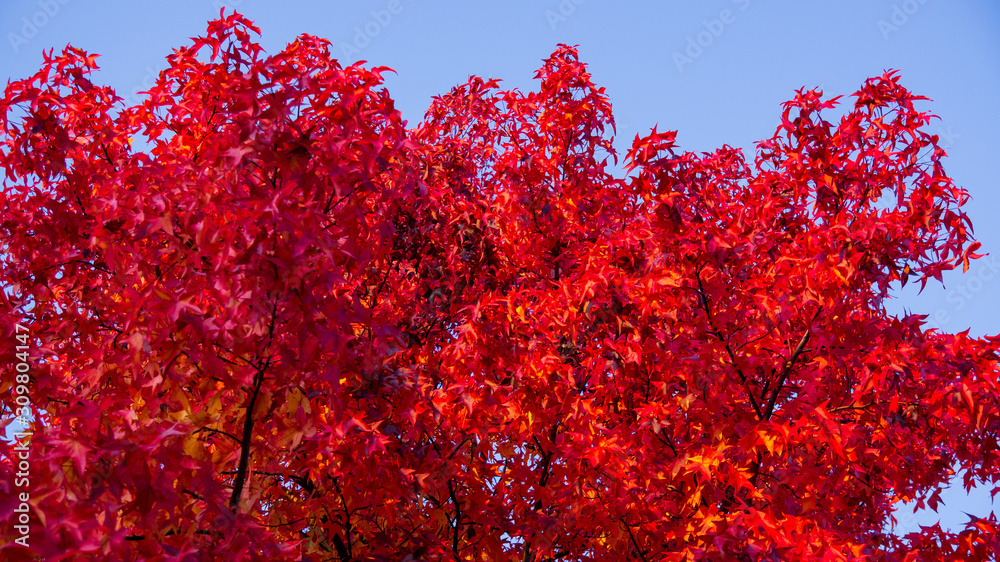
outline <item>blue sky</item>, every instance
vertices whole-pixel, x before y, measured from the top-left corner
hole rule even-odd
[[[682,149],[706,152],[727,143],[751,153],[754,141],[771,136],[780,117],[779,105],[799,87],[821,87],[828,96],[851,94],[869,77],[899,68],[904,86],[933,100],[921,108],[942,117],[929,126],[949,152],[945,170],[974,198],[967,208],[985,252],[994,254],[974,264],[968,273],[947,275],[944,287],[929,286],[921,295],[911,286],[890,306],[929,315],[931,324],[948,332],[970,329],[973,335],[1000,334],[1000,221],[993,215],[1000,207],[1000,181],[994,167],[1000,151],[1000,3],[993,0],[844,0],[832,2],[742,0],[601,2],[597,0],[490,0],[438,2],[407,0],[336,1],[332,0],[174,0],[170,2],[114,2],[107,0],[1,0],[0,5],[0,79],[24,77],[38,69],[42,50],[71,44],[102,56],[97,81],[112,85],[130,102],[150,84],[172,50],[200,33],[222,7],[235,8],[255,21],[262,31],[261,44],[273,53],[303,32],[330,39],[344,64],[361,59],[396,69],[385,81],[405,119],[415,125],[433,97],[474,75],[500,79],[505,88],[533,89],[533,74],[558,43],[577,45],[597,84],[606,88],[614,107],[619,133],[618,148],[623,154],[634,135],[652,128],[677,130]],[[937,513],[898,514],[903,531],[939,520],[948,528],[966,522],[965,511],[983,517],[993,509],[987,492],[975,492],[969,497],[956,486]]]

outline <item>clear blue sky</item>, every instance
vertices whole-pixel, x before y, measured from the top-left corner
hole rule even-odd
[[[335,1],[331,0],[174,0],[170,2],[114,2],[106,0],[0,0],[0,79],[25,77],[39,67],[42,50],[69,44],[103,55],[97,81],[114,86],[129,101],[149,84],[171,50],[203,32],[206,24],[224,5],[244,13],[261,27],[263,47],[274,53],[302,32],[330,39],[344,64],[362,59],[397,70],[386,82],[405,119],[417,123],[431,98],[474,75],[502,79],[504,87],[533,88],[532,74],[558,43],[577,45],[597,84],[606,87],[617,116],[620,151],[626,148],[635,134],[652,128],[679,130],[678,142],[686,150],[707,151],[726,143],[749,150],[754,141],[771,136],[780,116],[779,105],[801,86],[820,87],[829,95],[851,94],[868,78],[891,68],[901,70],[903,85],[934,100],[922,108],[942,117],[931,125],[948,149],[947,172],[973,195],[968,210],[985,251],[995,254],[974,265],[967,274],[946,276],[946,288],[930,287],[921,294],[907,290],[892,307],[930,315],[937,328],[952,332],[971,328],[972,335],[1000,334],[1000,231],[997,163],[1000,151],[1000,3],[995,0],[844,0],[837,2],[804,2],[800,0],[693,0],[617,2],[580,0],[430,2],[418,0]],[[964,511],[983,517],[993,509],[988,493],[975,492],[969,497],[960,491],[947,493],[940,513],[898,514],[902,530],[914,530],[917,521],[953,527],[967,521]]]

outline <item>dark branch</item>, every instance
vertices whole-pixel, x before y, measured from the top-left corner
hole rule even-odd
[[[249,398],[244,421],[241,443],[241,450],[238,468],[229,505],[236,512],[245,482],[248,469],[250,448],[253,428],[253,412],[264,378],[264,373],[271,363],[269,358],[257,371],[254,380],[254,386]]]
[[[770,419],[773,413],[777,398],[784,385],[785,381],[796,361],[803,351],[811,336],[811,325],[803,335],[789,358],[785,363],[766,407],[764,419]],[[814,316],[813,321],[817,317],[822,309],[819,309]]]
[[[751,404],[759,420],[763,420],[764,416],[759,404],[749,386],[748,380],[742,370],[737,365],[735,353],[730,345],[714,325],[713,315],[710,306],[709,300],[700,277],[700,269],[696,274],[696,278],[698,285],[698,291],[703,310],[705,311],[711,332],[711,334],[723,343],[732,365],[736,371],[745,390]]]

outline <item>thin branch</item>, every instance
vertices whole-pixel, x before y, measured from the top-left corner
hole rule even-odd
[[[460,527],[462,516],[462,511],[451,479],[448,479],[447,486],[450,498],[455,508],[455,515],[453,525],[452,550],[453,554],[457,560],[460,560],[459,546],[460,540]]]
[[[559,421],[557,420],[553,425],[550,434],[550,441],[552,442],[553,448],[542,454],[542,458],[541,473],[539,478],[538,487],[541,488],[546,487],[550,473],[551,461],[554,454],[555,441],[557,436]],[[529,562],[534,559],[531,554],[531,542],[526,540],[523,562]],[[536,512],[542,509],[543,505],[540,499],[536,499],[533,508]],[[533,435],[533,439],[541,452],[543,448],[537,437]]]
[[[773,413],[777,398],[784,385],[785,381],[796,361],[801,354],[809,340],[811,335],[811,326],[808,327],[789,358],[785,363],[770,397],[765,412],[765,419],[770,419]],[[817,318],[823,308],[821,308],[814,314],[813,321]]]
[[[232,434],[225,431],[220,430],[208,427],[203,427],[193,432],[196,433],[206,431],[215,434],[222,435],[231,439],[238,443],[242,443],[240,439]]]
[[[253,414],[255,406],[264,378],[264,373],[270,365],[270,357],[257,371],[254,380],[254,386],[249,398],[244,421],[241,443],[241,450],[237,473],[229,503],[229,507],[236,511],[238,507],[240,498],[245,484],[248,469],[250,448],[253,428]]]
[[[620,520],[625,527],[629,535],[632,544],[640,558],[643,562],[648,562],[648,559],[645,555],[644,551],[640,547],[631,529],[631,527],[626,521],[624,516]]]
[[[760,407],[753,393],[750,388],[748,379],[743,372],[737,365],[735,354],[729,343],[715,327],[709,300],[700,277],[700,269],[696,274],[696,278],[698,285],[698,291],[703,310],[705,311],[711,332],[719,341],[723,343],[732,365],[735,369],[746,392],[746,394],[759,420],[763,420],[764,416]]]

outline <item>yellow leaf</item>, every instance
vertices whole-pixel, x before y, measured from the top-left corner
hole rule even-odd
[[[172,416],[175,421],[182,421],[188,419],[191,415],[191,406],[184,392],[179,391],[174,393],[174,399],[181,403],[182,410],[173,413]]]
[[[253,414],[255,417],[260,415],[269,411],[272,403],[272,393],[267,391],[262,391],[259,395]]]
[[[769,453],[773,454],[776,439],[775,436],[769,434],[764,431],[758,431],[759,440],[764,444],[767,449]]]
[[[688,505],[692,507],[696,507],[700,504],[701,500],[701,487],[695,489],[693,494],[690,497],[688,501]]]
[[[694,394],[687,394],[681,401],[681,405],[682,409],[686,412],[690,407],[694,399]]]
[[[312,413],[310,400],[297,387],[289,390],[286,403],[287,413],[296,413],[301,407],[308,414]]]
[[[204,460],[205,456],[205,449],[203,443],[196,437],[189,435],[184,440],[183,448],[185,455],[196,460]]]
[[[299,408],[303,395],[297,389],[293,388],[288,390],[286,402],[286,411],[289,413],[295,413]]]
[[[217,394],[211,398],[208,402],[206,406],[206,410],[208,414],[210,419],[214,420],[217,419],[222,409],[222,405],[221,396]]]

